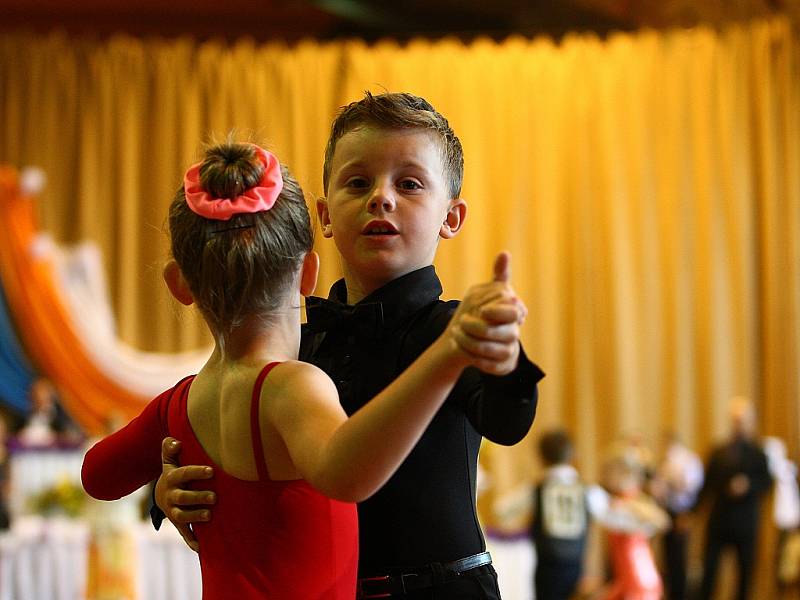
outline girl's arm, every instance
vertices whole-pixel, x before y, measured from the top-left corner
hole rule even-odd
[[[614,498],[604,489],[598,486],[591,486],[587,492],[587,499],[590,512],[593,518],[605,528],[612,531],[627,533],[642,533],[651,536],[667,528],[670,522],[668,514],[646,495],[642,494],[635,498]]]
[[[324,494],[343,501],[357,502],[365,499],[382,486],[409,453],[448,394],[461,370],[457,364],[449,364],[440,346],[430,349],[391,385],[348,419],[339,403],[335,386],[324,372],[306,363],[286,363],[274,369],[274,377],[284,370],[280,402],[273,396],[270,401],[275,410],[270,412],[272,424],[283,438],[293,462],[303,478]]]
[[[275,369],[280,390],[270,390],[269,418],[284,440],[292,460],[304,479],[328,496],[347,501],[361,501],[373,494],[385,483],[411,451],[450,392],[464,367],[469,365],[500,374],[514,368],[518,349],[519,330],[518,323],[524,309],[501,278],[496,275],[494,282],[471,288],[444,333],[389,386],[348,419],[341,408],[333,382],[319,368],[300,362],[286,363]]]
[[[116,500],[133,492],[154,479],[160,474],[162,469],[160,449],[161,439],[167,434],[166,423],[166,407],[175,388],[164,392],[149,403],[139,416],[135,418],[123,428],[96,443],[85,455],[81,472],[82,484],[87,493],[96,499],[105,500]]]

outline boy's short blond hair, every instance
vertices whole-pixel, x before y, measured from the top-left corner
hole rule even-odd
[[[323,182],[325,193],[327,194],[332,165],[332,161],[337,142],[347,133],[361,127],[368,126],[384,129],[417,129],[431,131],[440,141],[444,174],[448,187],[448,192],[451,198],[460,198],[464,169],[463,150],[460,142],[445,117],[441,114],[425,99],[408,93],[388,93],[373,95],[367,91],[363,99],[344,106],[332,124],[331,131],[326,147],[323,171]]]

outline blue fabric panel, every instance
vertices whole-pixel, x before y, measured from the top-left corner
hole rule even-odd
[[[0,285],[0,402],[15,412],[28,413],[29,407],[28,390],[35,376],[34,372],[22,349],[21,345],[14,328],[2,285]]]

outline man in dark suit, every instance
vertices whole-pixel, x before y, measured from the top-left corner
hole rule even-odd
[[[729,411],[731,434],[728,440],[714,449],[708,463],[706,479],[699,497],[699,503],[706,501],[711,503],[707,532],[701,598],[705,600],[712,598],[721,552],[728,545],[735,549],[738,567],[738,579],[737,600],[747,600],[752,577],[758,528],[760,500],[770,487],[771,482],[765,454],[755,440],[755,411],[752,403],[747,398],[737,397],[731,400]]]

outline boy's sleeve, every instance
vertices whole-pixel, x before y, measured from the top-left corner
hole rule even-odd
[[[115,500],[133,492],[157,477],[161,471],[161,441],[167,434],[166,409],[172,390],[168,390],[150,402],[141,414],[120,430],[96,443],[87,453],[83,462],[81,474],[83,486],[87,493],[93,497],[102,500]]]
[[[524,438],[532,425],[535,416],[538,399],[537,383],[544,377],[543,371],[529,360],[520,343],[520,353],[517,366],[514,371],[504,376],[497,376],[486,374],[473,367],[465,369],[450,396],[451,400],[461,402],[470,422],[479,434],[493,442],[507,446],[515,444]],[[437,305],[429,316],[423,328],[428,338],[425,343],[426,348],[445,328],[460,302],[451,300]]]
[[[517,368],[506,376],[496,376],[483,373],[473,368],[466,369],[457,386],[463,386],[466,400],[465,409],[471,423],[478,433],[493,442],[503,445],[513,445],[523,439],[531,427],[535,417],[538,399],[537,383],[545,376],[541,369],[529,360],[521,346]]]

